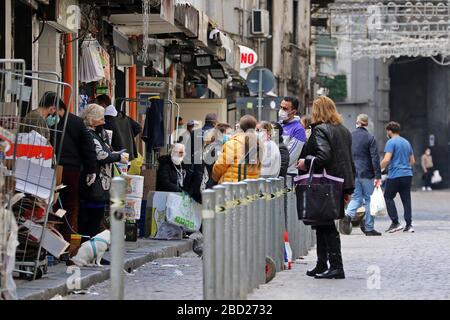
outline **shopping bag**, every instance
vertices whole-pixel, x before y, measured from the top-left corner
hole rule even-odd
[[[299,220],[303,220],[304,222],[319,221],[331,221],[343,218],[344,212],[344,196],[343,187],[344,179],[326,174],[328,173],[324,169],[322,174],[313,174],[314,161],[313,159],[309,174],[296,177],[295,180],[297,200],[297,211]]]
[[[370,199],[370,214],[375,217],[382,217],[387,215],[387,209],[383,193],[381,187],[376,187]]]
[[[433,173],[433,178],[432,176],[431,183],[433,184],[437,184],[441,182],[442,182],[443,179],[442,178],[439,172],[439,170],[435,170]]]
[[[128,174],[131,175],[141,175],[142,171],[142,167],[144,163],[144,157],[139,153],[138,152],[138,157],[132,160],[131,163],[129,171],[128,169]]]
[[[197,203],[185,193],[170,193],[167,197],[167,222],[182,227],[188,231],[194,232],[199,231],[201,224],[201,205]]]

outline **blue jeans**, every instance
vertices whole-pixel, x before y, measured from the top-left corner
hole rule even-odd
[[[374,189],[374,180],[368,179],[357,178],[355,182],[355,190],[351,200],[348,205],[346,214],[353,218],[356,216],[357,210],[364,205],[365,207],[365,227],[366,231],[370,231],[374,230],[374,217],[370,213],[370,198],[373,193]]]

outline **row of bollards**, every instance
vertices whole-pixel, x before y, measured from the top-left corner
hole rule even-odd
[[[241,300],[246,299],[248,294],[261,285],[265,284],[271,273],[279,272],[285,269],[285,248],[284,233],[288,231],[293,260],[298,257],[306,255],[315,242],[311,229],[298,220],[296,209],[296,197],[292,177],[288,177],[286,182],[284,178],[272,179],[247,180],[237,183],[225,183],[203,192],[203,231],[204,237],[203,266],[204,300]]]

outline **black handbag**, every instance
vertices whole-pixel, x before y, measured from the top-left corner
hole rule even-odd
[[[314,174],[314,158],[311,163],[311,167],[309,173],[295,178],[297,201],[297,211],[299,220],[306,222],[330,222],[334,220],[343,218],[344,206],[344,196],[343,189],[344,179],[328,175],[325,168],[322,174]]]

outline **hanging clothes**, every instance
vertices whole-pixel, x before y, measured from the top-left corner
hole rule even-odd
[[[88,39],[82,43],[81,48],[81,55],[79,65],[79,78],[80,82],[85,83],[96,82],[101,80],[105,78],[105,71],[104,66],[102,62],[102,58],[100,54],[101,48],[100,44],[96,40],[92,39]]]
[[[155,149],[163,148],[165,143],[164,108],[164,100],[160,99],[153,99],[150,106],[146,111],[146,116],[142,138],[142,140],[146,143],[147,151],[150,152]]]

